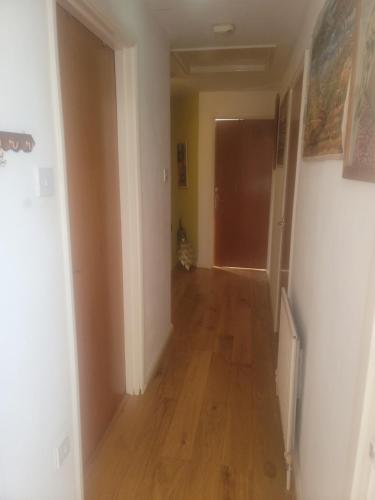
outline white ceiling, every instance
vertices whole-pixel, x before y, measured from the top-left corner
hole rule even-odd
[[[278,88],[294,43],[299,33],[305,11],[309,0],[146,0],[153,11],[159,23],[166,32],[171,44],[171,49],[210,47],[228,47],[250,45],[277,45],[271,67],[261,74],[257,71],[241,72],[234,72],[230,74],[213,74],[209,71],[204,75],[193,75],[175,76],[171,79],[176,88],[194,88],[206,90],[232,90],[250,88]],[[212,30],[212,26],[218,23],[232,23],[236,26],[234,33],[229,35],[215,35]]]

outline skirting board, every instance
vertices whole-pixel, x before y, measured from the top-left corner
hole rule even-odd
[[[152,369],[148,375],[146,380],[145,381],[143,392],[145,391],[149,383],[153,378],[157,372],[158,369],[160,365],[160,363],[165,353],[165,352],[170,340],[173,333],[174,328],[173,324],[171,324],[169,333],[160,352],[159,356]]]
[[[293,475],[295,490],[296,496],[296,500],[304,500],[304,498],[302,488],[302,482],[300,466],[298,454],[294,453],[293,462]]]

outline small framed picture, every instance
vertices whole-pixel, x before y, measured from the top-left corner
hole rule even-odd
[[[182,189],[188,189],[188,179],[187,156],[187,143],[177,143],[177,179],[178,187]]]

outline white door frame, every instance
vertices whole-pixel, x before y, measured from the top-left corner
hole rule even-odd
[[[84,0],[55,0],[114,50],[115,54],[118,130],[119,170],[123,266],[124,300],[124,325],[126,368],[126,389],[128,394],[138,394],[144,390],[143,369],[143,333],[144,329],[143,298],[143,256],[142,231],[141,186],[139,131],[139,111],[138,88],[137,59],[137,48],[130,39],[125,38],[121,32]],[[62,140],[63,142],[63,116],[59,104]],[[60,88],[60,78],[58,73],[57,78],[57,84]]]
[[[285,172],[283,180],[282,203],[280,215],[281,217],[278,223],[281,227],[280,240],[278,247],[277,269],[276,270],[277,274],[276,279],[276,301],[273,321],[274,325],[274,332],[278,331],[279,323],[279,315],[281,298],[280,279],[282,256],[282,252],[284,236],[284,229],[281,225],[285,214],[286,192],[288,168],[289,162],[289,147],[291,123],[292,104],[293,96],[293,91],[291,87],[288,87],[283,98],[284,100],[288,95],[287,110],[287,126],[285,144],[283,168],[285,169]],[[280,168],[277,164],[276,168]],[[272,248],[272,244],[268,246]]]
[[[305,52],[303,62],[299,66],[289,91],[290,93],[288,111],[288,119],[286,157],[287,158],[285,162],[286,168],[284,179],[281,215],[281,222],[285,215],[286,194],[287,184],[287,179],[289,164],[289,148],[291,121],[293,94],[293,89],[297,81],[301,71],[303,71],[303,79],[301,101],[300,121],[298,142],[297,157],[296,173],[293,204],[293,210],[291,226],[291,236],[289,260],[289,272],[287,290],[288,299],[290,299],[293,268],[294,242],[296,219],[296,213],[300,173],[302,164],[303,155],[305,110],[307,98],[309,77],[310,61],[310,52],[307,48]],[[278,330],[279,313],[281,292],[280,287],[280,277],[282,262],[282,256],[284,236],[284,231],[282,228],[281,232],[279,258],[278,263],[277,290],[275,315],[274,320],[274,332]]]
[[[72,438],[72,451],[74,451],[77,482],[77,499],[83,499],[83,480],[78,361],[71,248],[63,115],[62,108],[56,14],[56,3],[61,5],[115,51],[117,102],[121,219],[124,308],[124,327],[126,382],[126,392],[130,394],[138,394],[144,391],[144,354],[143,349],[144,331],[143,259],[139,125],[139,105],[137,89],[137,48],[134,42],[123,33],[85,0],[45,0],[47,8],[51,90],[57,154],[56,181],[59,197],[66,290],[67,313],[69,321],[68,339],[71,363],[70,370],[73,400],[72,405],[74,434]]]
[[[310,73],[310,50],[306,48],[303,63],[303,79],[301,101],[299,132],[297,156],[297,160],[293,206],[291,230],[291,239],[289,261],[289,270],[287,294],[289,299],[290,299],[293,270],[294,242],[295,235],[296,217],[299,183],[303,159],[304,137],[305,116],[308,92],[308,88]]]
[[[230,116],[224,115],[214,116],[212,124],[213,144],[214,146],[212,168],[213,170],[213,184],[210,190],[213,195],[213,208],[212,221],[213,219],[212,228],[212,233],[213,237],[212,244],[212,267],[217,268],[215,263],[216,233],[216,216],[217,216],[215,203],[216,166],[216,125],[218,120],[226,121],[235,120],[245,120],[249,121],[254,120],[271,120],[274,118],[265,118],[264,116],[247,114],[237,114]],[[269,239],[267,239],[267,249],[266,268],[262,269],[249,268],[227,267],[227,269],[250,269],[256,271],[267,271],[267,267],[268,263],[270,250],[269,247]],[[271,202],[272,191],[270,194],[270,204]]]
[[[223,112],[217,111],[205,114],[200,114],[200,121],[204,115],[205,123],[207,119],[207,142],[203,144],[199,136],[199,143],[200,141],[198,156],[199,164],[203,163],[201,156],[202,155],[201,148],[205,150],[207,155],[206,168],[199,170],[198,195],[198,267],[207,268],[211,268],[215,267],[215,221],[216,217],[214,196],[215,198],[215,183],[216,159],[215,155],[216,141],[216,120],[220,119],[225,120],[235,119],[242,120],[271,120],[275,117],[266,113],[250,113],[252,112],[240,113],[236,108],[233,112],[229,111]],[[268,244],[267,253],[267,261],[268,263],[270,249]],[[204,207],[202,202],[205,199]]]

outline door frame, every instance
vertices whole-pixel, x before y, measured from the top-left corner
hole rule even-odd
[[[286,191],[287,185],[287,177],[289,165],[289,151],[290,131],[293,95],[293,89],[302,70],[303,76],[300,117],[297,159],[295,185],[293,203],[293,212],[291,226],[291,236],[289,262],[289,272],[287,289],[286,291],[289,299],[291,299],[291,291],[293,267],[294,244],[296,221],[296,211],[297,205],[300,174],[302,166],[303,154],[304,123],[309,81],[310,67],[310,50],[306,48],[303,60],[299,66],[293,78],[292,83],[288,89],[290,93],[288,107],[287,145],[286,150],[287,158],[285,163],[286,167],[283,183],[282,206],[280,217],[280,222],[285,214]],[[279,313],[281,293],[280,286],[280,278],[282,258],[282,251],[285,231],[281,230],[278,261],[277,278],[277,285],[276,306],[274,320],[274,331],[278,332]]]
[[[198,190],[198,267],[207,268],[215,268],[215,204],[214,200],[215,192],[215,173],[216,157],[215,153],[216,143],[216,121],[236,119],[243,120],[263,120],[274,119],[274,115],[267,113],[249,113],[229,112],[223,112],[209,113],[206,117],[208,126],[207,135],[208,142],[203,145],[207,153],[206,169],[199,172],[205,175],[204,181],[199,177]],[[204,246],[209,255],[202,257],[201,252],[203,226],[204,228]],[[200,164],[201,161],[201,143],[199,146],[198,158]],[[206,205],[204,209],[200,206],[203,197]],[[269,256],[270,248],[268,244],[267,255],[267,263]],[[200,118],[202,117],[200,111]]]
[[[213,118],[213,127],[212,131],[213,135],[213,152],[212,173],[213,177],[212,182],[211,191],[213,198],[213,208],[212,231],[212,247],[211,251],[212,255],[212,263],[211,267],[215,269],[236,269],[257,271],[266,272],[268,273],[269,269],[270,251],[270,240],[269,236],[270,232],[270,220],[272,204],[272,198],[273,194],[272,189],[272,170],[271,174],[270,201],[269,208],[270,212],[268,221],[266,267],[264,268],[250,268],[226,266],[217,266],[215,260],[216,262],[216,202],[215,204],[216,190],[216,125],[218,121],[271,121],[271,120],[275,121],[275,116],[268,118],[263,116],[259,117],[257,115],[251,116],[247,115],[235,114],[235,116],[228,117],[222,115]]]
[[[303,63],[299,69],[299,71],[303,70],[303,77],[301,103],[298,146],[295,184],[293,204],[293,209],[291,229],[291,239],[289,261],[289,271],[287,293],[289,299],[291,299],[291,292],[293,269],[294,243],[296,224],[296,212],[298,197],[298,191],[301,171],[303,160],[304,134],[304,129],[308,91],[310,72],[310,49],[306,49],[305,51]],[[298,78],[299,72],[294,79],[293,83],[293,87]]]
[[[77,342],[70,231],[64,128],[61,93],[57,29],[56,6],[60,5],[115,51],[119,170],[123,282],[123,294],[126,388],[127,394],[141,394],[144,390],[144,305],[143,282],[143,255],[139,121],[138,76],[137,44],[85,0],[45,0],[47,9],[49,58],[50,66],[50,86],[53,111],[56,147],[56,182],[62,231],[62,241],[66,290],[66,305],[68,320],[68,339],[70,359],[70,376],[72,395],[73,429],[72,443],[77,481],[77,499],[83,499],[83,475]]]
[[[288,86],[283,98],[280,102],[288,96],[287,109],[287,122],[286,126],[287,128],[286,133],[283,169],[284,167],[284,172],[282,190],[282,203],[280,215],[280,220],[276,223],[280,226],[285,214],[286,193],[287,179],[289,160],[289,147],[290,139],[291,119],[293,95],[293,91],[292,86]],[[280,278],[282,257],[282,253],[284,230],[282,226],[280,229],[280,241],[277,249],[278,253],[277,258],[277,267],[276,271],[277,275],[276,280],[276,301],[273,322],[274,332],[278,332],[279,322],[279,317],[281,297],[280,282]],[[272,249],[272,241],[269,245],[269,248]],[[280,168],[277,165],[276,168]],[[271,207],[272,205],[272,199],[271,201]]]

